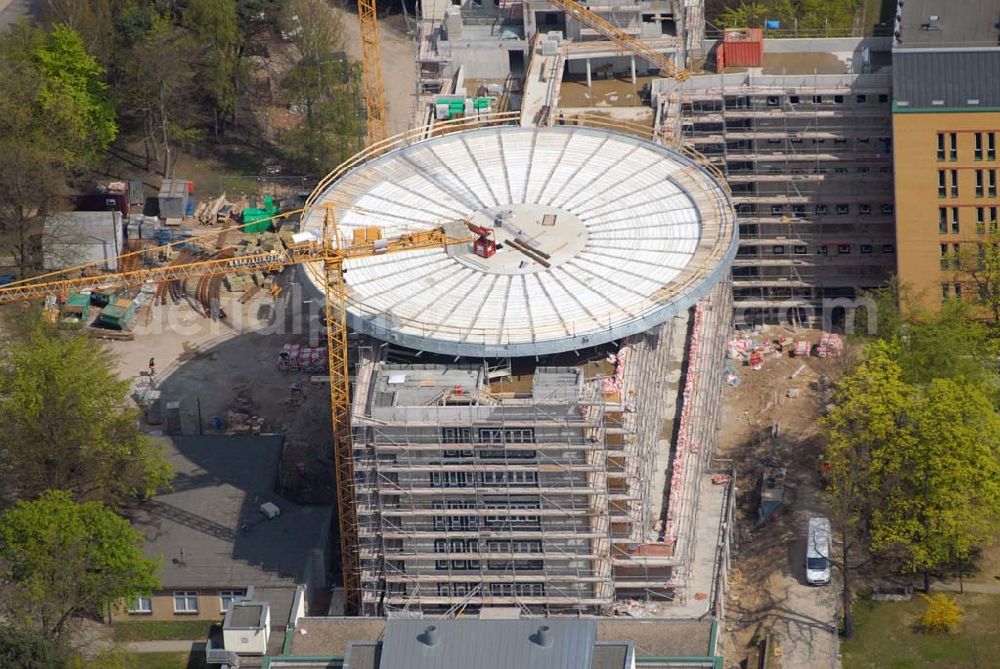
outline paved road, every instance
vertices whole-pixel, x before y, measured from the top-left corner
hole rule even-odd
[[[37,10],[41,0],[0,0],[0,30],[4,29],[13,24],[23,17],[29,17],[33,11]]]
[[[772,629],[781,653],[781,667],[791,669],[838,669],[839,643],[835,614],[840,587],[838,579],[826,586],[816,587],[804,585],[799,579],[787,574],[776,574],[769,589],[777,600],[768,617],[773,623]]]
[[[786,563],[770,575],[768,589],[774,602],[768,614],[783,654],[781,661],[782,669],[834,669],[838,667],[839,639],[837,625],[837,614],[842,582],[837,568],[831,570],[832,583],[824,586],[810,586],[805,583],[804,564],[806,536],[805,531],[809,517],[820,514],[822,501],[817,491],[808,486],[800,485],[795,489],[794,510],[786,527]]]

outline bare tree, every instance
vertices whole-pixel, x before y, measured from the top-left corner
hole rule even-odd
[[[983,225],[980,229],[980,240],[973,244],[962,244],[958,253],[943,258],[943,262],[949,264],[954,272],[954,282],[960,286],[969,286],[972,290],[972,297],[987,309],[994,323],[1000,321],[1000,234],[997,229],[997,221],[989,221],[989,230]]]
[[[198,137],[192,110],[196,108],[193,98],[195,94],[194,75],[195,47],[188,36],[167,21],[157,20],[149,34],[137,44],[127,68],[126,94],[134,101],[133,111],[139,116],[138,121],[142,128],[147,171],[152,162],[158,160],[162,148],[164,177],[170,175],[172,153],[176,145],[188,143]],[[170,58],[163,58],[166,53],[172,54]]]

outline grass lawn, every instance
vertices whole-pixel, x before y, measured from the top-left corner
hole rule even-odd
[[[198,641],[206,639],[209,635],[211,628],[219,623],[211,621],[194,620],[190,621],[159,621],[125,622],[113,624],[114,640],[122,642],[157,640],[194,640]]]
[[[859,600],[855,612],[855,637],[842,643],[843,669],[949,669],[991,667],[1000,667],[1000,596],[980,594],[955,595],[959,604],[965,612],[962,624],[956,634],[936,636],[925,634],[914,628],[925,607],[925,601],[916,597],[908,602],[873,602],[869,600]]]
[[[206,666],[204,662],[204,654],[199,652],[194,654],[165,652],[167,653],[154,653],[134,654],[129,657],[127,666],[131,669],[202,669]]]

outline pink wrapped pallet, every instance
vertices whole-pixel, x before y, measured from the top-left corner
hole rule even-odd
[[[299,366],[300,354],[301,346],[294,344],[285,344],[279,353],[277,365],[279,370],[284,371],[299,371]]]

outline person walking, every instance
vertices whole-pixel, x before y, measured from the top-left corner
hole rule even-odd
[[[151,357],[149,361],[149,373],[150,377],[154,377],[155,375],[155,358]]]

